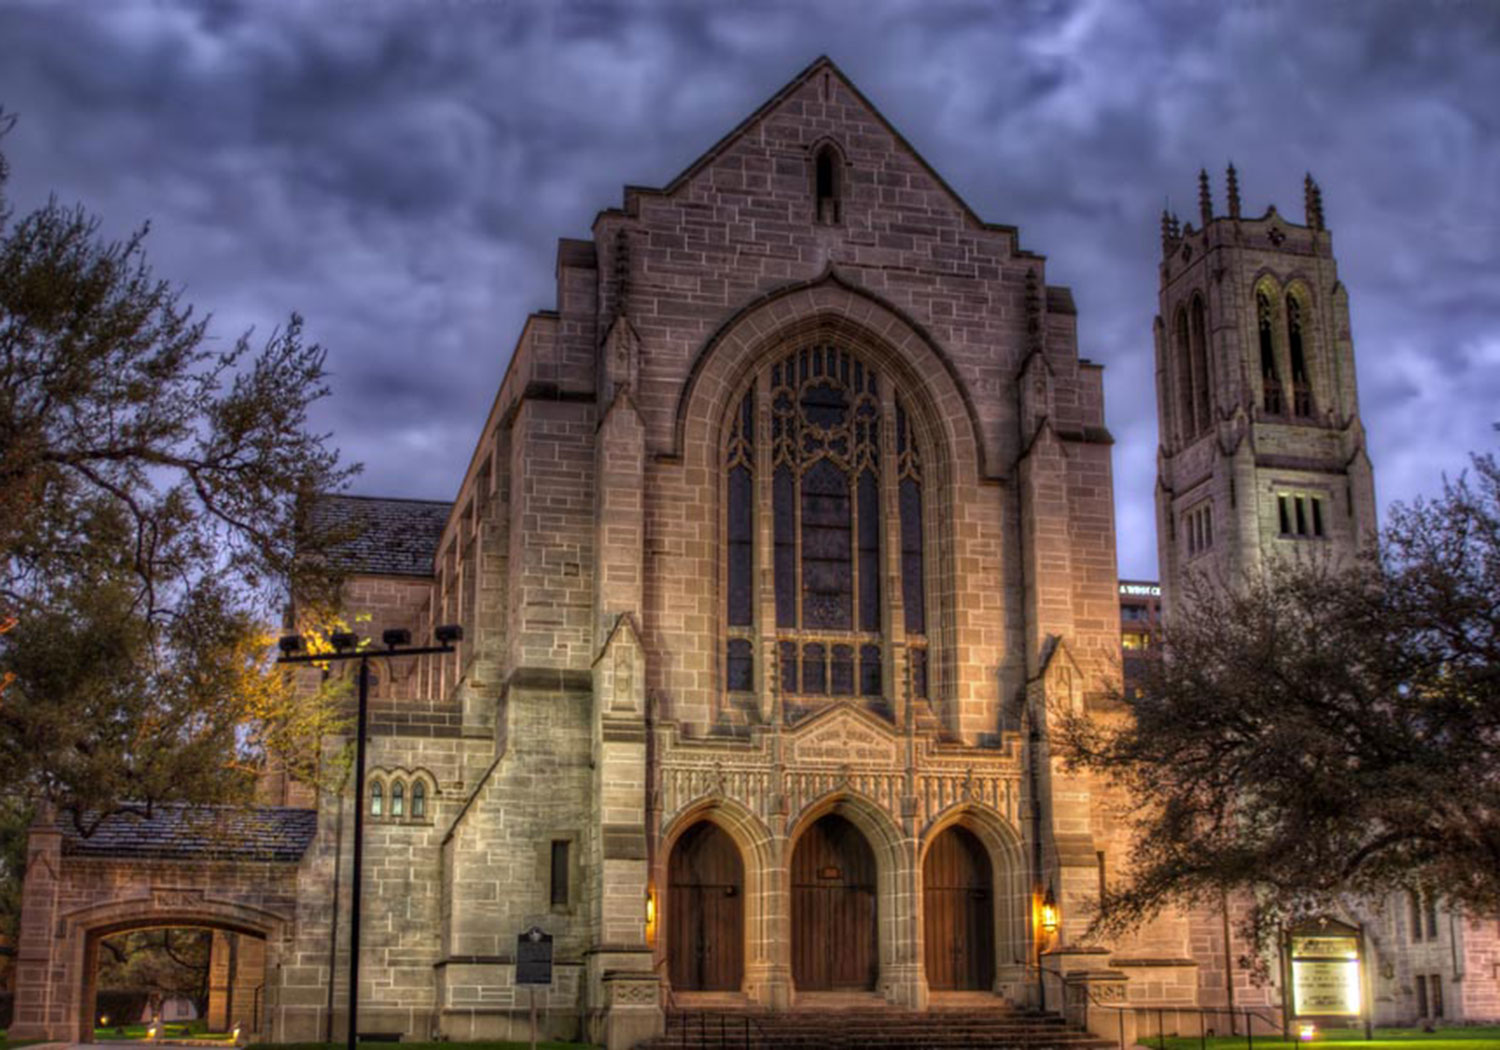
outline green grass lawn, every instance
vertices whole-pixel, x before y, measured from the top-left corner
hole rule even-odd
[[[1308,1047],[1312,1050],[1500,1050],[1500,1027],[1442,1028],[1432,1034],[1416,1029],[1376,1028],[1373,1040],[1366,1040],[1362,1029],[1320,1029],[1312,1043],[1290,1042],[1272,1036],[1255,1036],[1254,1043],[1255,1050],[1285,1050],[1292,1047]],[[1244,1050],[1249,1044],[1244,1036],[1222,1036],[1209,1038],[1202,1043],[1197,1037],[1169,1036],[1165,1039],[1166,1050],[1197,1050],[1201,1045],[1211,1050]],[[1152,1037],[1143,1041],[1152,1048],[1164,1045],[1157,1038]]]
[[[204,1031],[206,1024],[201,1020],[181,1022],[167,1022],[162,1025],[163,1030],[160,1034],[162,1039],[177,1039],[186,1038],[227,1042],[232,1042],[232,1033],[209,1033]],[[95,1027],[94,1036],[96,1041],[147,1040],[149,1025],[143,1023],[123,1026]]]

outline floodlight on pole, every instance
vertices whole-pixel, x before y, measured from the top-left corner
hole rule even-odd
[[[349,995],[347,1038],[347,1050],[356,1050],[357,1034],[363,850],[363,820],[366,803],[366,749],[370,658],[455,653],[454,643],[463,638],[462,625],[442,625],[434,631],[436,646],[409,647],[410,631],[403,629],[389,629],[382,634],[384,649],[360,648],[360,638],[352,631],[335,632],[328,638],[335,651],[331,653],[305,653],[301,636],[289,635],[279,640],[280,664],[322,663],[343,660],[358,660],[358,701],[356,735],[353,863],[350,910]]]

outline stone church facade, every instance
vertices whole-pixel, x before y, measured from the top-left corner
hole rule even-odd
[[[599,213],[590,238],[559,243],[556,306],[528,318],[453,503],[331,496],[318,512],[362,525],[361,538],[336,553],[351,571],[345,608],[362,635],[459,623],[465,634],[456,654],[377,662],[368,763],[360,1030],[465,1039],[523,1035],[533,996],[549,1031],[626,1047],[660,1030],[664,1012],[706,1005],[775,1009],[854,1001],[924,1008],[957,996],[1057,1009],[1091,1003],[1195,1007],[1225,985],[1210,929],[1192,915],[1166,914],[1120,945],[1080,947],[1092,903],[1130,849],[1110,792],[1049,753],[1049,723],[1065,710],[1119,718],[1120,646],[1110,452],[1100,366],[1079,355],[1073,300],[1013,227],[982,221],[826,58],[813,64],[663,189],[627,187],[622,204]],[[1207,259],[1229,227],[1169,233],[1160,339],[1164,520],[1186,520],[1207,499],[1222,513],[1242,491],[1237,520],[1271,529],[1281,491],[1328,502],[1292,512],[1354,537],[1334,506],[1373,504],[1354,404],[1347,321],[1320,221],[1296,227],[1273,216],[1259,222],[1227,288]],[[264,942],[265,987],[255,999],[273,1040],[320,1039],[343,1029],[352,799],[315,798],[283,785],[278,813],[317,808],[316,826],[281,854],[239,855],[233,880],[166,865],[162,885],[136,880],[145,846],[96,857],[56,836],[35,836],[13,1037],[82,1034],[90,1008],[76,984],[102,929],[185,917]],[[1276,250],[1307,244],[1305,287],[1276,277],[1274,310],[1300,296],[1311,329],[1302,360],[1318,417],[1315,465],[1291,446],[1288,426],[1257,418],[1255,376],[1193,370],[1204,335],[1244,321],[1222,297],[1261,288],[1256,253]],[[554,982],[533,992],[515,985],[516,936],[535,924],[554,936]],[[1206,438],[1248,426],[1275,465]],[[1241,407],[1233,425],[1202,406],[1204,381]],[[1276,348],[1286,398],[1299,397],[1297,360]],[[1183,364],[1170,351],[1181,299],[1187,331]],[[1164,539],[1163,573],[1177,572],[1184,547]]]

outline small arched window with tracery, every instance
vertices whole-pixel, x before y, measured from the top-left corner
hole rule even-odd
[[[1310,417],[1313,413],[1312,387],[1307,368],[1304,329],[1304,317],[1301,303],[1297,295],[1288,292],[1285,300],[1288,348],[1290,360],[1293,396],[1293,415],[1300,417]]]
[[[398,779],[392,784],[390,814],[394,818],[399,818],[405,816],[405,787],[404,782]]]
[[[1282,415],[1284,411],[1283,394],[1275,359],[1274,332],[1274,313],[1270,296],[1261,290],[1256,297],[1260,360],[1264,412],[1269,415]]]
[[[377,817],[383,816],[384,807],[384,792],[382,783],[378,779],[372,783],[370,790],[370,815]]]
[[[413,781],[411,800],[411,818],[418,820],[424,819],[426,815],[426,805],[427,795],[425,781],[419,777]]]

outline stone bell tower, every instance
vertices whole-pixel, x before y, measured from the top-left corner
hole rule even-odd
[[[1243,217],[1236,173],[1232,164],[1227,171],[1227,214],[1215,214],[1207,171],[1199,172],[1200,227],[1163,212],[1159,312],[1154,324],[1159,435],[1157,505],[1159,559],[1167,618],[1182,601],[1182,584],[1196,571],[1229,585],[1260,568],[1266,558],[1303,552],[1345,557],[1372,543],[1376,526],[1372,472],[1359,413],[1347,294],[1337,275],[1330,232],[1325,228],[1321,192],[1309,174],[1305,182],[1305,221],[1294,224],[1271,206],[1260,217]]]

